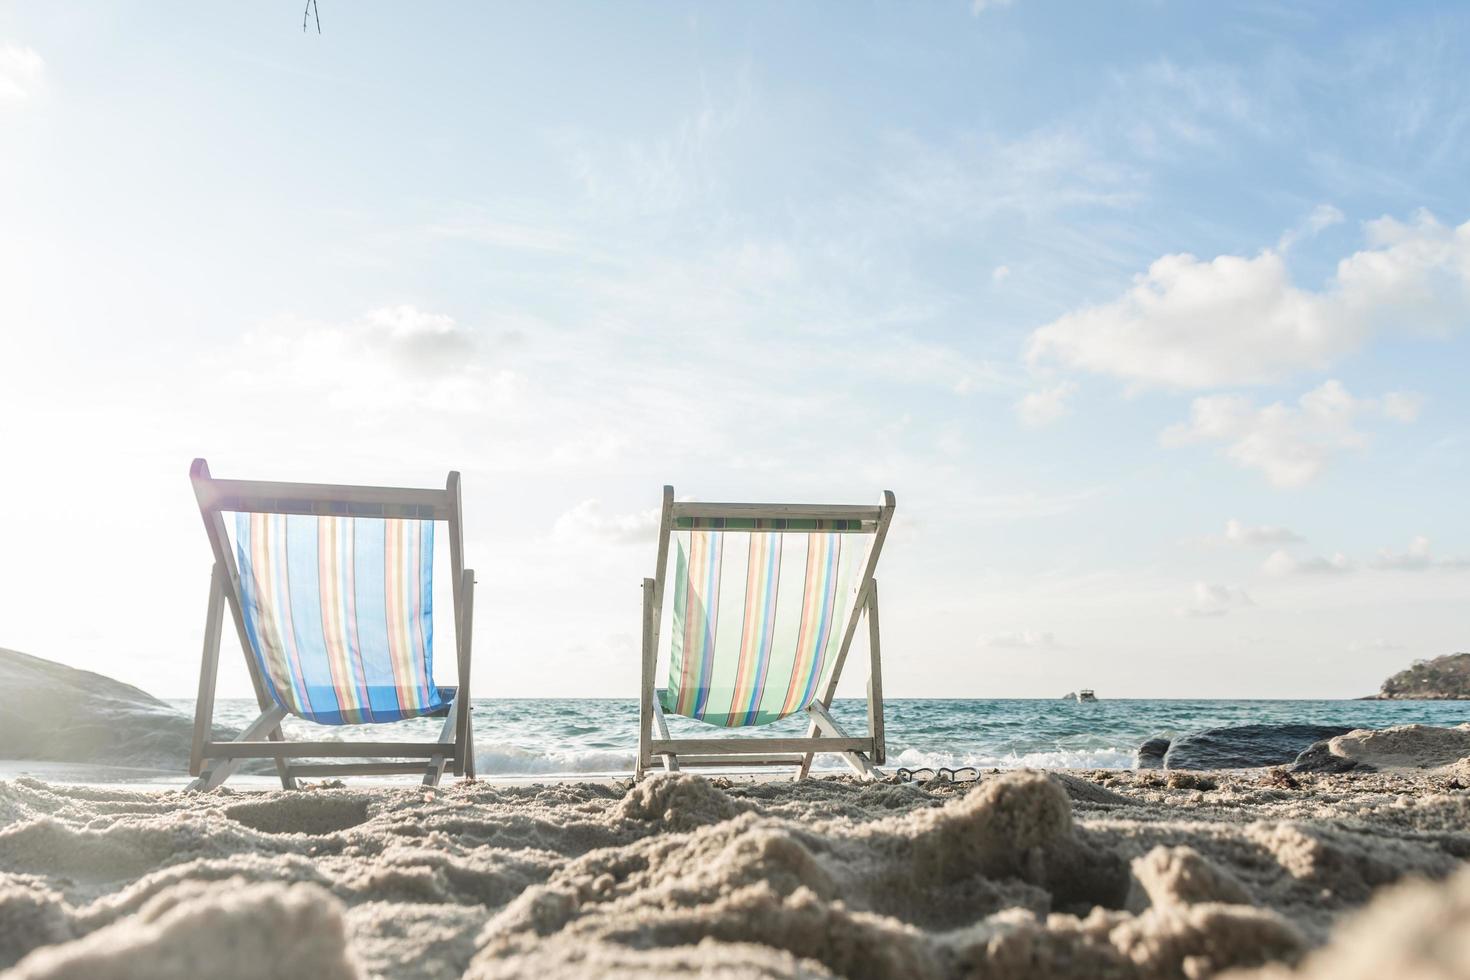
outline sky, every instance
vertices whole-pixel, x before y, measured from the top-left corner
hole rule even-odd
[[[1054,697],[1087,685],[1104,697],[1352,697],[1417,659],[1470,648],[1470,330],[1470,10],[1461,4],[996,0],[944,3],[320,3],[321,33],[301,30],[300,2],[0,4],[0,644],[184,698],[195,691],[211,558],[186,473],[198,455],[221,477],[432,487],[463,473],[467,563],[476,570],[476,696],[636,696],[641,578],[653,574],[661,485],[688,499],[867,503],[891,488],[899,505],[880,568],[887,696]],[[227,636],[220,695],[249,693],[242,659]]]

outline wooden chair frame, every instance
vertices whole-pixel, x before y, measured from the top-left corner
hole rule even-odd
[[[879,506],[675,502],[673,486],[664,486],[655,577],[643,579],[642,668],[640,686],[639,746],[634,778],[642,778],[657,761],[670,773],[685,767],[756,766],[795,765],[797,780],[807,777],[815,753],[838,753],[859,776],[873,779],[886,761],[876,567],[896,506],[895,494],[886,490]],[[862,532],[874,535],[830,678],[820,694],[804,709],[811,718],[807,736],[782,738],[672,738],[655,688],[665,580],[671,534],[680,518],[859,521]],[[833,717],[829,710],[855,634],[864,614],[868,618],[870,673],[867,689],[868,733],[864,736],[851,736]]]
[[[191,480],[214,555],[190,764],[191,789],[208,790],[221,785],[246,758],[272,758],[284,789],[296,788],[296,778],[353,775],[423,774],[423,785],[436,785],[445,771],[471,778],[475,775],[470,702],[470,678],[474,572],[464,568],[460,473],[450,472],[444,490],[395,488],[214,479],[202,457],[191,465]],[[299,515],[396,518],[443,521],[449,528],[458,677],[458,686],[437,742],[285,741],[280,725],[287,712],[272,700],[253,652],[246,628],[239,573],[223,517],[225,511]],[[228,605],[262,714],[231,742],[212,741],[213,714],[224,612]],[[292,758],[340,758],[370,759],[355,763],[291,763]]]

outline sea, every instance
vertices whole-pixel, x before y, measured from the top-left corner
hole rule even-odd
[[[1075,768],[1131,768],[1139,744],[1155,735],[1169,738],[1214,727],[1256,724],[1311,724],[1372,728],[1415,723],[1446,726],[1470,721],[1470,701],[1450,701],[1102,699],[1091,703],[1054,699],[887,699],[884,715],[889,767]],[[486,776],[622,775],[632,771],[637,746],[638,706],[634,699],[477,699],[472,702],[477,771]],[[289,717],[285,724],[287,737],[303,739],[338,737],[347,740],[433,739],[443,723],[441,719],[415,719],[390,725],[346,726],[330,730]],[[759,729],[724,730],[679,717],[668,718],[672,735],[741,737],[806,734],[802,719],[795,716]],[[259,713],[252,699],[217,701],[215,723],[242,728]],[[866,705],[861,699],[835,701],[832,713],[853,734],[867,733]],[[837,757],[817,757],[816,769],[843,768]],[[192,716],[192,700],[170,702]]]

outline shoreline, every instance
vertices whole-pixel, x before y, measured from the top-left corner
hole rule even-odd
[[[1413,724],[1376,728],[1291,724],[1230,726],[1144,740],[1131,754],[1130,764],[1039,764],[1029,759],[1000,760],[1008,764],[951,763],[949,768],[972,768],[988,774],[1030,769],[1057,772],[1171,772],[1242,773],[1279,767],[1296,773],[1397,770],[1432,770],[1470,757],[1470,721],[1451,726]],[[0,758],[0,780],[26,778],[68,784],[121,789],[184,790],[192,780],[183,767],[137,766],[40,759]],[[526,785],[538,783],[589,781],[613,783],[632,779],[631,767],[540,771],[482,771],[478,780],[491,785]],[[941,767],[903,752],[892,754],[881,770],[887,774]],[[263,790],[278,788],[274,771],[259,771],[231,776],[232,786]],[[350,777],[353,786],[410,787],[419,781],[413,776]],[[831,777],[849,772],[838,757],[819,754],[812,769],[813,776]],[[757,780],[791,779],[788,768],[746,771]]]

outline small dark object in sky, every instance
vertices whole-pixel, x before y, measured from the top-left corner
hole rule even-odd
[[[306,32],[308,23],[308,15],[315,14],[316,25],[319,35],[321,32],[319,14],[319,8],[316,0],[307,0],[305,9],[303,15],[303,32]]]

